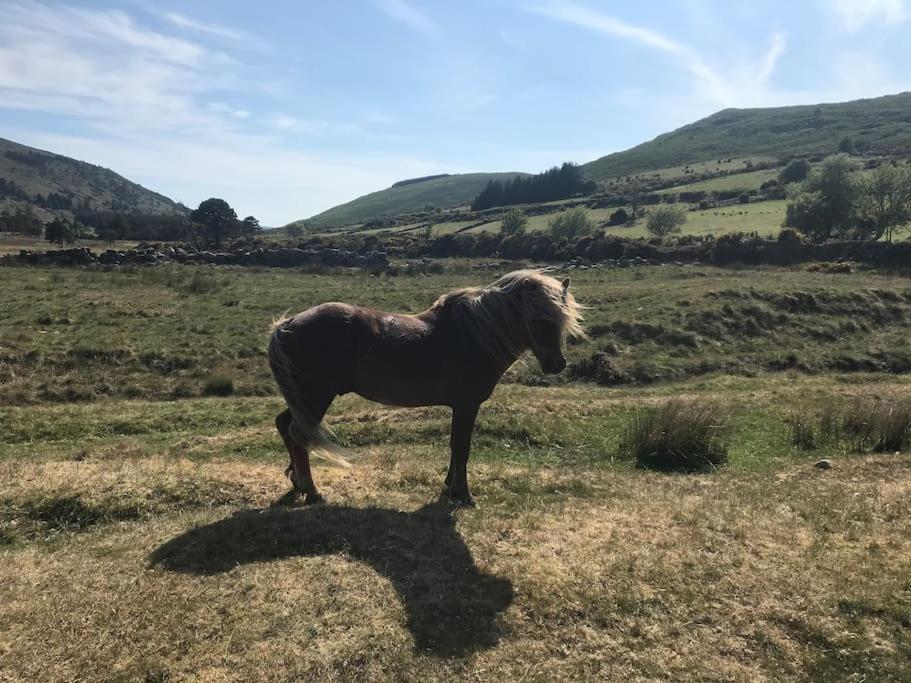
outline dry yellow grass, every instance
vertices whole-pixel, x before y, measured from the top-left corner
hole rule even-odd
[[[667,679],[760,680],[844,678],[852,673],[868,680],[905,679],[911,646],[911,464],[906,456],[872,456],[838,461],[833,471],[817,471],[804,462],[775,474],[729,471],[707,476],[672,476],[625,470],[530,471],[516,465],[484,464],[472,468],[482,509],[452,513],[430,499],[440,479],[440,461],[416,459],[400,448],[393,454],[367,451],[352,471],[321,467],[318,476],[332,504],[315,508],[271,507],[287,488],[278,466],[238,460],[196,462],[165,453],[141,458],[111,453],[82,460],[4,461],[0,486],[6,526],[20,537],[0,553],[0,680],[165,680],[233,681],[318,679],[441,680]],[[59,530],[38,502],[77,498],[89,510],[129,512]]]

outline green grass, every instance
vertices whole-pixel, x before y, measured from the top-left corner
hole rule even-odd
[[[105,272],[72,269],[0,268],[0,285],[7,294],[0,303],[0,405],[93,400],[106,397],[167,399],[202,396],[212,375],[230,376],[236,396],[271,395],[275,390],[263,355],[270,325],[276,315],[327,301],[345,301],[381,309],[415,313],[427,308],[442,292],[495,279],[496,274],[472,272],[467,264],[450,262],[445,273],[428,277],[368,277],[365,273],[317,274],[290,271],[176,266]],[[721,373],[736,374],[792,370],[807,372],[904,372],[911,355],[905,342],[911,317],[911,290],[905,278],[873,273],[833,274],[795,269],[761,268],[738,270],[669,266],[641,269],[573,271],[575,293],[589,308],[586,317],[591,340],[568,347],[571,367],[600,352],[608,357],[617,382],[646,384]],[[509,380],[537,384],[543,382],[531,361],[511,370]]]
[[[515,368],[479,412],[468,473],[479,509],[452,512],[436,503],[448,464],[449,410],[391,408],[348,395],[335,401],[326,418],[354,465],[346,470],[314,460],[314,478],[329,503],[312,508],[287,504],[286,451],[272,421],[284,404],[274,393],[263,350],[273,315],[334,298],[397,311],[419,311],[443,291],[495,278],[450,260],[445,273],[428,277],[373,278],[352,271],[327,274],[230,268],[160,267],[114,272],[32,268],[0,268],[0,549],[0,671],[22,680],[315,679],[325,680],[582,679],[699,679],[708,671],[730,680],[901,680],[910,654],[911,467],[907,453],[881,454],[843,444],[807,450],[793,440],[792,416],[832,409],[847,415],[858,402],[897,403],[911,389],[911,376],[899,367],[907,338],[911,289],[906,278],[873,272],[830,274],[775,268],[727,270],[699,267],[573,271],[573,288],[586,306],[591,340],[568,349],[573,368],[596,353],[622,383],[609,386],[542,376],[532,360]],[[727,462],[708,474],[669,474],[637,470],[621,448],[636,419],[679,401],[725,407]],[[234,385],[230,396],[202,396],[217,377]],[[812,468],[819,457],[833,458],[833,470]],[[907,410],[883,426],[907,424]]]
[[[758,190],[763,183],[772,180],[776,180],[781,169],[776,168],[757,171],[751,171],[721,176],[693,183],[680,185],[659,191],[663,194],[675,194],[681,192],[690,192],[703,191],[709,193],[713,192]]]

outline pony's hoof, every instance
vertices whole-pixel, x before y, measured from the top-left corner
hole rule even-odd
[[[448,500],[450,508],[476,508],[477,506],[475,500],[469,495],[467,496],[453,497],[449,496]]]
[[[306,494],[304,501],[304,505],[314,505],[326,503],[324,497],[320,494],[316,492],[311,492]]]

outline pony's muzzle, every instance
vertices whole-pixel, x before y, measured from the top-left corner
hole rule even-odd
[[[541,362],[542,369],[545,374],[557,374],[563,371],[567,364],[565,357],[561,357],[554,359],[546,359]]]

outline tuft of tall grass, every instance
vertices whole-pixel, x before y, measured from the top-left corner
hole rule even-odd
[[[231,376],[223,373],[217,373],[209,377],[204,386],[203,391],[204,395],[209,396],[228,396],[233,394],[235,390],[233,379]]]
[[[838,406],[830,404],[817,414],[793,416],[791,420],[792,443],[805,450],[814,450],[820,447],[841,447],[860,452],[893,452],[911,449],[911,400],[884,400],[865,398],[856,400],[849,404]]]
[[[718,404],[692,401],[672,400],[660,406],[644,409],[634,414],[621,438],[620,447],[621,456],[634,459],[638,467],[667,471],[699,472],[713,470],[727,461],[727,438],[730,430],[726,413]]]

